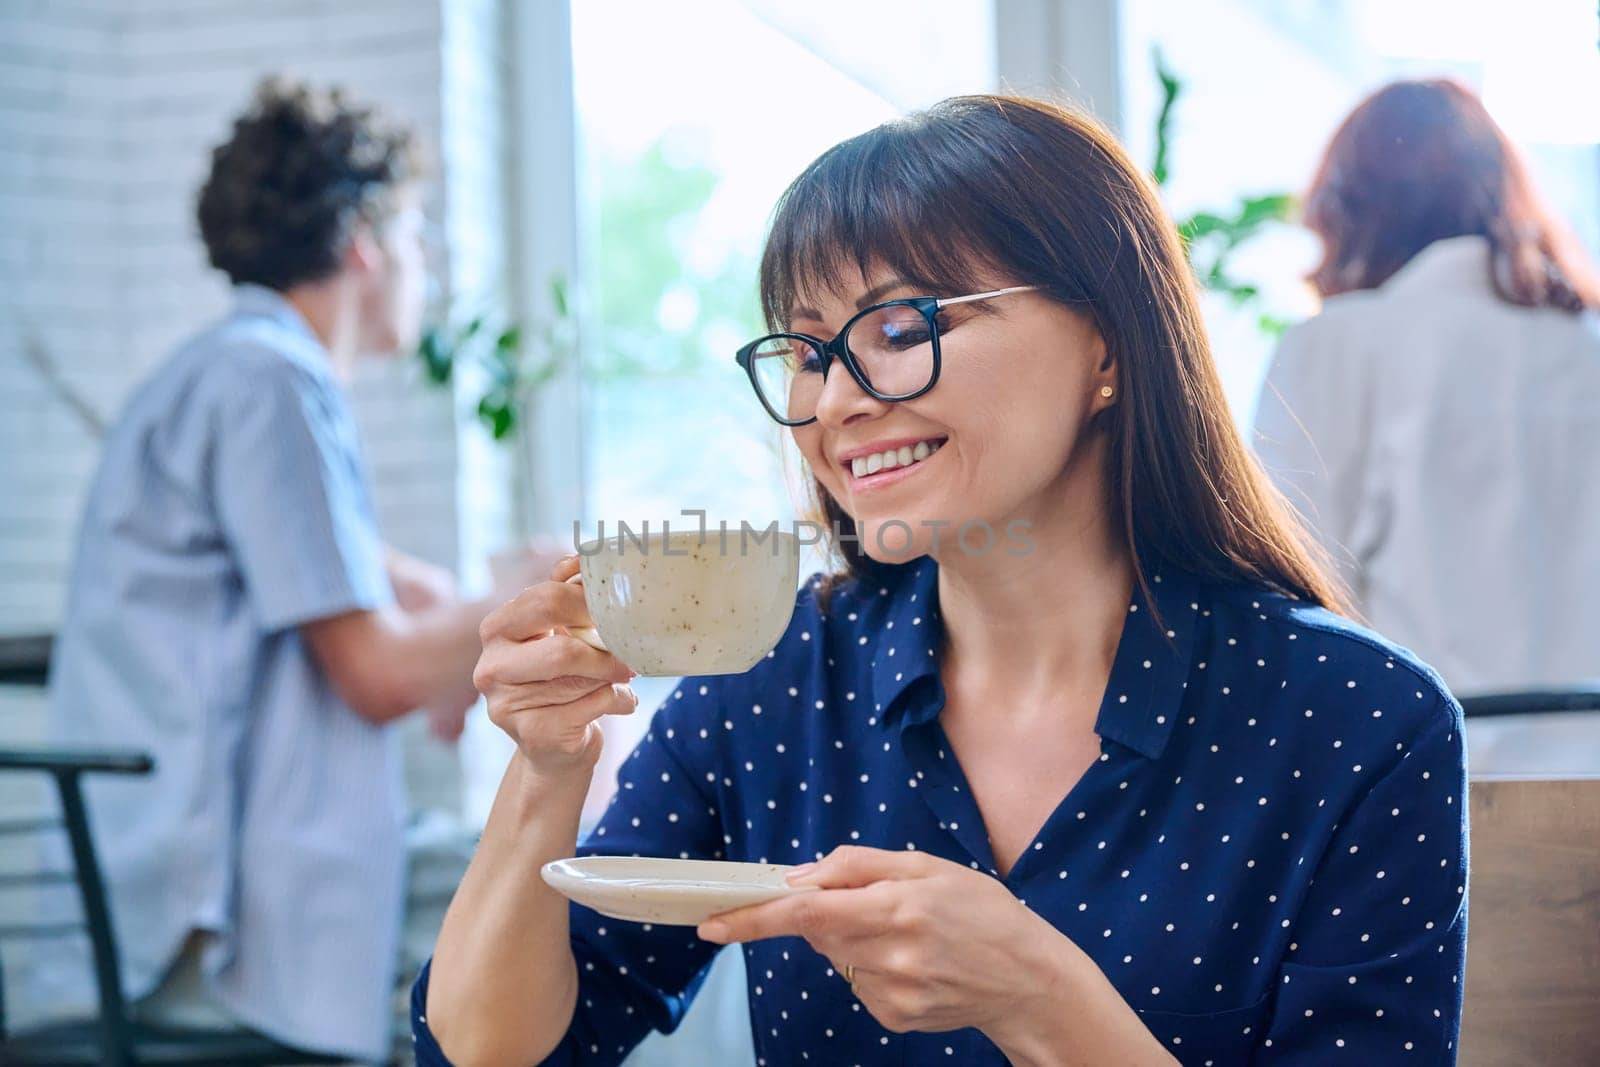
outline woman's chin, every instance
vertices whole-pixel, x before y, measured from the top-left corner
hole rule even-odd
[[[906,563],[927,554],[925,549],[919,550],[915,544],[902,548],[897,542],[891,549],[887,550],[864,539],[862,546],[864,553],[876,563],[889,565]]]
[[[961,522],[929,517],[896,517],[879,520],[858,521],[861,550],[876,562],[888,564],[902,563],[929,555],[938,556],[944,554],[955,537],[954,531]]]
[[[857,516],[855,522],[860,551],[875,562],[885,564],[904,563],[926,553],[925,537],[921,536],[917,520],[898,517],[878,518]]]
[[[1032,551],[1031,523],[978,518],[969,513],[950,517],[948,512],[937,518],[931,515],[901,516],[879,520],[870,517],[856,520],[861,550],[874,561],[887,564],[900,563],[926,556],[945,562],[957,559],[984,559],[1003,555],[1024,556]]]

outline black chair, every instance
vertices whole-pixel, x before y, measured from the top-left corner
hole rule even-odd
[[[0,874],[0,887],[76,883],[83,913],[83,923],[0,927],[0,940],[60,938],[87,930],[91,944],[99,1004],[97,1019],[44,1026],[8,1035],[2,998],[0,1002],[0,1063],[8,1067],[137,1067],[262,1067],[297,1064],[335,1064],[347,1061],[289,1048],[249,1030],[207,1030],[145,1024],[131,1019],[123,996],[117,948],[83,799],[81,777],[86,773],[149,774],[154,764],[147,755],[135,752],[0,751],[0,771],[44,772],[55,780],[63,818],[0,821],[0,836],[30,834],[51,829],[64,828],[71,850],[74,870]]]
[[[53,634],[26,634],[22,635],[0,635],[0,685],[42,687],[46,685],[54,644]]]
[[[1480,718],[1568,712],[1600,711],[1600,681],[1567,688],[1484,693],[1459,699],[1465,718]]]

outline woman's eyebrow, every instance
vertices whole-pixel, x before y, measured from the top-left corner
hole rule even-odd
[[[894,289],[906,286],[908,283],[901,279],[893,278],[873,288],[856,300],[857,309],[863,309],[876,302],[883,296]]]
[[[858,309],[863,309],[878,301],[881,297],[897,288],[905,287],[908,283],[902,279],[894,278],[874,287],[856,300],[855,304]],[[822,322],[821,312],[809,307],[796,306],[791,309],[790,320],[805,319]]]

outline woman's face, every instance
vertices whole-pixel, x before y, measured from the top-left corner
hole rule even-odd
[[[958,551],[977,556],[1019,551],[1022,543],[1007,525],[1021,521],[1034,530],[1064,518],[1063,509],[1104,508],[1105,436],[1090,431],[1091,416],[1116,401],[1100,395],[1101,386],[1115,386],[1114,368],[1107,366],[1103,341],[1089,320],[1031,290],[940,311],[941,372],[934,388],[917,399],[890,404],[871,397],[837,363],[829,367],[814,422],[792,430],[797,445],[822,485],[856,521],[862,549],[875,560],[892,562],[929,554],[945,560]],[[833,337],[862,305],[911,296],[960,296],[964,293],[928,294],[898,281],[887,271],[875,271],[852,292],[808,295],[794,311],[790,329],[826,339]],[[855,458],[897,451],[895,467],[859,474]],[[926,442],[932,452],[926,458],[901,466],[899,449]],[[1011,279],[993,278],[978,292],[1018,284]]]

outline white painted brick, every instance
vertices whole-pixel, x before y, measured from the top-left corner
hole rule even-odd
[[[105,60],[111,48],[111,30],[104,11],[73,10],[70,5],[52,0],[11,0],[0,7],[0,59],[22,62],[59,62],[76,66],[87,56]]]
[[[95,111],[61,109],[46,97],[36,92],[21,91],[7,94],[4,100],[5,119],[4,125],[11,137],[22,137],[40,134],[90,139],[103,139],[111,135],[112,117]]]
[[[178,61],[222,47],[234,47],[241,43],[241,27],[248,27],[248,44],[256,48],[252,56],[293,56],[298,48],[358,45],[384,35],[402,33],[437,40],[439,19],[437,3],[397,2],[296,3],[291,0],[278,0],[270,5],[246,0],[236,4],[147,4],[145,15],[128,35],[128,47],[142,62]]]

